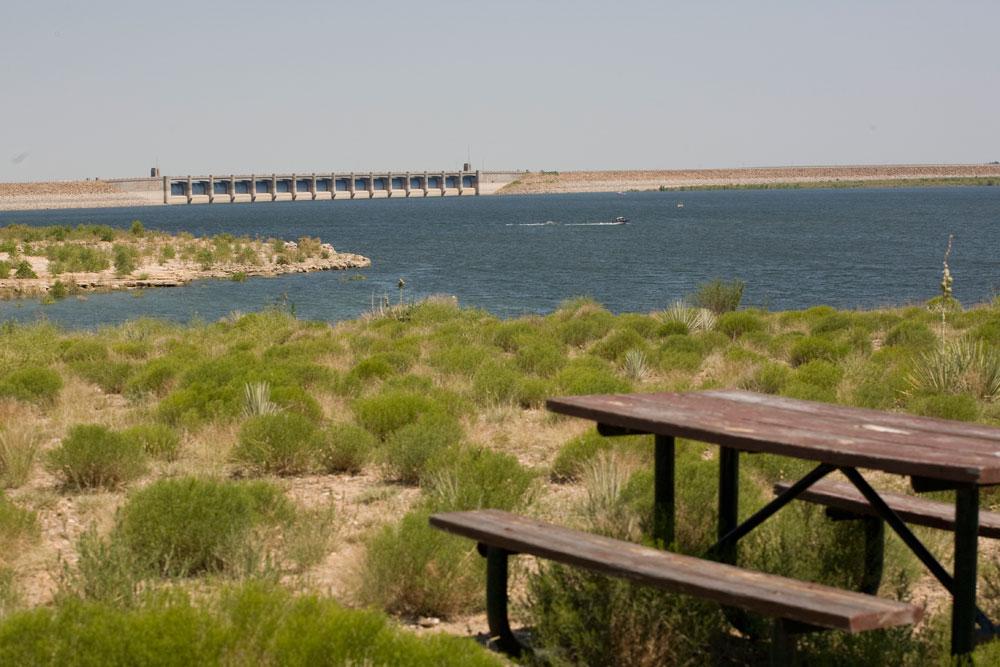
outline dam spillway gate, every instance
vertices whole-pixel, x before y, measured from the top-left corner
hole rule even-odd
[[[416,173],[370,172],[366,174],[342,173],[218,175],[173,177],[163,176],[163,204],[196,203],[316,200],[403,197],[464,196],[480,194],[481,171],[442,171]]]

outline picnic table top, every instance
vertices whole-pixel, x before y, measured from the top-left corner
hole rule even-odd
[[[735,390],[682,393],[661,393],[576,396],[548,399],[547,406],[552,412],[589,419],[603,424],[637,432],[681,437],[732,447],[743,451],[772,453],[836,465],[875,469],[892,473],[983,485],[1000,484],[1000,428],[813,402]]]

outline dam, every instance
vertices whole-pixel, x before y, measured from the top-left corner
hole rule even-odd
[[[475,196],[481,194],[484,181],[483,172],[464,169],[450,171],[341,173],[335,172],[301,174],[297,173],[245,174],[194,176],[162,176],[163,204],[262,202],[409,197]],[[489,177],[484,180],[493,183],[494,179]]]

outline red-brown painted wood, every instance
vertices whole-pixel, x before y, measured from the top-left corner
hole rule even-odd
[[[883,491],[879,491],[879,495],[905,522],[944,530],[955,531],[955,505],[913,496]],[[873,516],[877,515],[860,492],[850,483],[827,480],[823,480],[814,484],[806,491],[799,495],[798,499],[854,513]],[[1000,538],[1000,513],[980,510],[979,515],[979,536],[991,538]],[[788,489],[792,484],[783,482],[774,485],[774,493],[780,493]]]
[[[711,391],[707,392],[580,396],[550,399],[546,405],[551,411],[641,432],[675,436],[723,445],[751,452],[765,452],[832,464],[881,470],[892,473],[983,485],[1000,484],[1000,428],[860,409],[738,391]]]
[[[791,620],[826,628],[855,632],[915,623],[921,619],[921,609],[910,604],[750,570],[569,529],[497,510],[479,510],[432,515],[429,522],[437,528],[515,553],[528,554],[563,563],[744,609],[767,616]]]

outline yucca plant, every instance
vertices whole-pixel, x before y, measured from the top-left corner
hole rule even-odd
[[[908,378],[912,390],[916,392],[943,393],[953,393],[970,392],[983,399],[992,400],[1000,396],[1000,355],[980,342],[974,342],[964,338],[950,343],[946,343],[935,349],[920,356],[914,369]]]
[[[677,300],[662,315],[662,321],[667,322],[674,321],[682,323],[690,332],[703,331],[709,331],[715,328],[717,317],[710,309],[696,307]]]
[[[629,478],[630,470],[615,453],[606,452],[599,455],[585,465],[581,476],[586,495],[582,508],[584,519],[591,531],[618,539],[633,540],[639,536],[639,521],[623,500],[622,495]]]
[[[622,369],[626,376],[633,381],[640,382],[648,378],[651,372],[647,357],[644,351],[637,349],[633,349],[626,352],[622,364]]]
[[[244,388],[244,396],[243,415],[247,417],[252,417],[278,414],[282,408],[270,400],[270,388],[268,382],[258,382],[256,383],[247,383]]]

